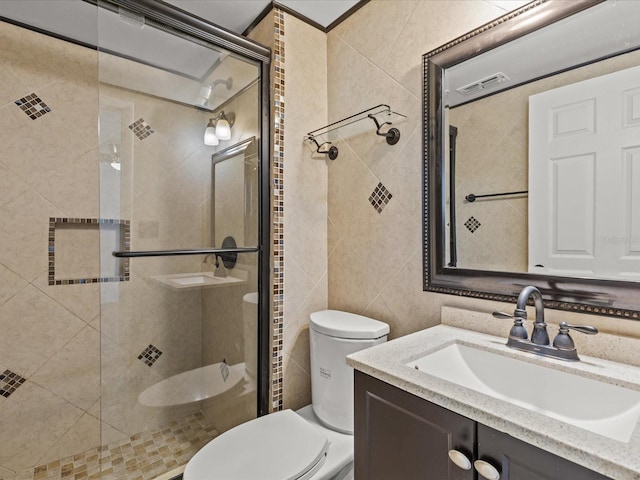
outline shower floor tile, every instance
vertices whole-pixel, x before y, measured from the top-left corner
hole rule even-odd
[[[202,413],[187,416],[183,421],[171,423],[167,428],[134,435],[127,440],[91,449],[79,454],[61,459],[9,477],[0,475],[0,480],[151,480],[186,463],[199,449],[219,434]]]

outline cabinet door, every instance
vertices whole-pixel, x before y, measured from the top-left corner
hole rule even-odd
[[[355,371],[355,479],[364,480],[474,480],[473,468],[465,470],[457,466],[449,459],[448,452],[452,449],[462,452],[470,461],[473,457],[474,435],[474,422],[468,419],[366,375]]]
[[[488,462],[500,471],[500,480],[611,480],[604,476],[567,460],[483,425],[478,424],[477,430],[478,452],[478,459]],[[483,480],[479,474],[478,480]]]

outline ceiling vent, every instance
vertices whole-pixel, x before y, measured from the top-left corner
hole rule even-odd
[[[503,82],[509,81],[509,77],[507,77],[503,72],[499,72],[478,80],[457,89],[457,92],[466,95],[481,91]]]

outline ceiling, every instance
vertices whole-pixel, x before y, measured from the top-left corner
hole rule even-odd
[[[0,18],[24,25],[88,46],[98,49],[100,57],[100,81],[187,104],[195,104],[200,108],[212,110],[254,83],[259,78],[259,69],[256,64],[217,47],[195,43],[172,32],[146,25],[145,17],[117,8],[96,8],[96,0],[0,0]],[[358,5],[366,4],[367,0],[166,0],[169,4],[240,35],[256,24],[275,5],[296,16],[300,17],[319,28],[325,30]],[[203,104],[199,93],[202,87],[230,78],[234,79],[228,88],[216,88],[216,95]]]
[[[274,4],[321,27],[325,30],[343,15],[359,3],[367,3],[362,0],[279,0],[275,1],[267,0],[165,0],[166,2],[241,35],[256,21],[269,5]]]

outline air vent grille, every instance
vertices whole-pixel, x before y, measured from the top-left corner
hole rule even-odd
[[[462,94],[467,95],[486,89],[494,85],[508,81],[510,79],[504,73],[499,72],[478,80],[457,89],[458,92]]]

